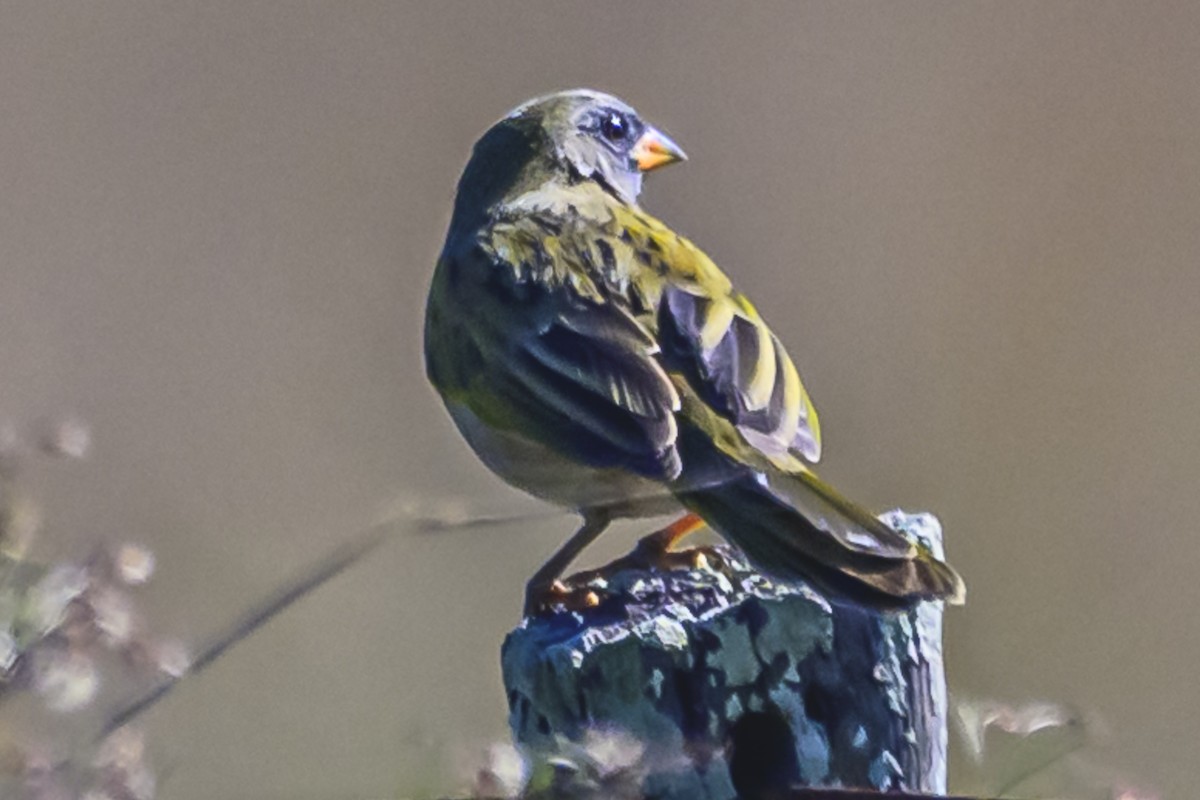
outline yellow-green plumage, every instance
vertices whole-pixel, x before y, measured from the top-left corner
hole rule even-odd
[[[460,184],[454,218],[430,291],[426,328],[427,371],[465,437],[488,466],[515,485],[596,519],[654,514],[683,505],[740,546],[766,571],[812,581],[831,591],[876,605],[901,605],[922,598],[961,598],[961,583],[951,569],[821,483],[806,467],[821,456],[818,418],[794,364],[754,307],[700,249],[636,206],[641,177],[635,143],[601,137],[606,114],[616,114],[638,135],[638,148],[655,132],[615,97],[579,91],[535,101],[500,122],[481,140]]]

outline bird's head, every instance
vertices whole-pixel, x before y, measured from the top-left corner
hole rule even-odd
[[[505,121],[534,125],[541,131],[553,167],[581,178],[595,180],[627,202],[634,203],[640,192],[644,173],[687,158],[682,149],[663,133],[645,122],[632,107],[614,96],[587,89],[578,89],[552,94],[526,102],[510,113]]]

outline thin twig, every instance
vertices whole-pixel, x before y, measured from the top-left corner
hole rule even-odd
[[[98,742],[153,707],[173,690],[182,680],[199,674],[221,657],[227,650],[261,628],[286,609],[350,567],[381,545],[400,521],[392,520],[368,528],[309,567],[241,616],[234,624],[220,633],[202,649],[186,670],[164,679],[145,693],[110,716],[95,738]]]
[[[358,534],[281,586],[241,616],[234,624],[217,634],[199,653],[186,669],[177,675],[166,677],[146,692],[111,715],[94,738],[99,741],[144,713],[164,698],[183,680],[197,675],[217,660],[230,648],[248,637],[295,603],[350,567],[374,550],[402,525],[414,533],[443,532],[504,525],[563,513],[555,510],[535,514],[504,516],[486,516],[463,519],[415,518],[405,515],[394,517],[376,524]]]

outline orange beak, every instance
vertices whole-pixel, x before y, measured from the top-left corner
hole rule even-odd
[[[687,157],[683,150],[673,141],[663,133],[649,126],[635,143],[630,155],[634,160],[639,171],[648,172],[663,166],[680,161],[684,161]]]

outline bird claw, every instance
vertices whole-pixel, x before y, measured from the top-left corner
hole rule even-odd
[[[631,552],[597,568],[581,571],[546,585],[538,586],[531,584],[526,589],[525,617],[538,617],[565,612],[583,612],[599,606],[608,595],[605,589],[611,576],[623,571],[664,572],[698,570],[724,571],[727,565],[725,559],[715,547],[706,545],[674,550],[672,546],[679,538],[676,532],[665,529],[650,534],[639,540]]]
[[[581,574],[567,578],[567,582],[556,580],[547,585],[537,585],[531,584],[527,586],[524,613],[525,617],[539,617],[563,611],[582,611],[600,604],[601,598],[596,589],[575,581]]]

